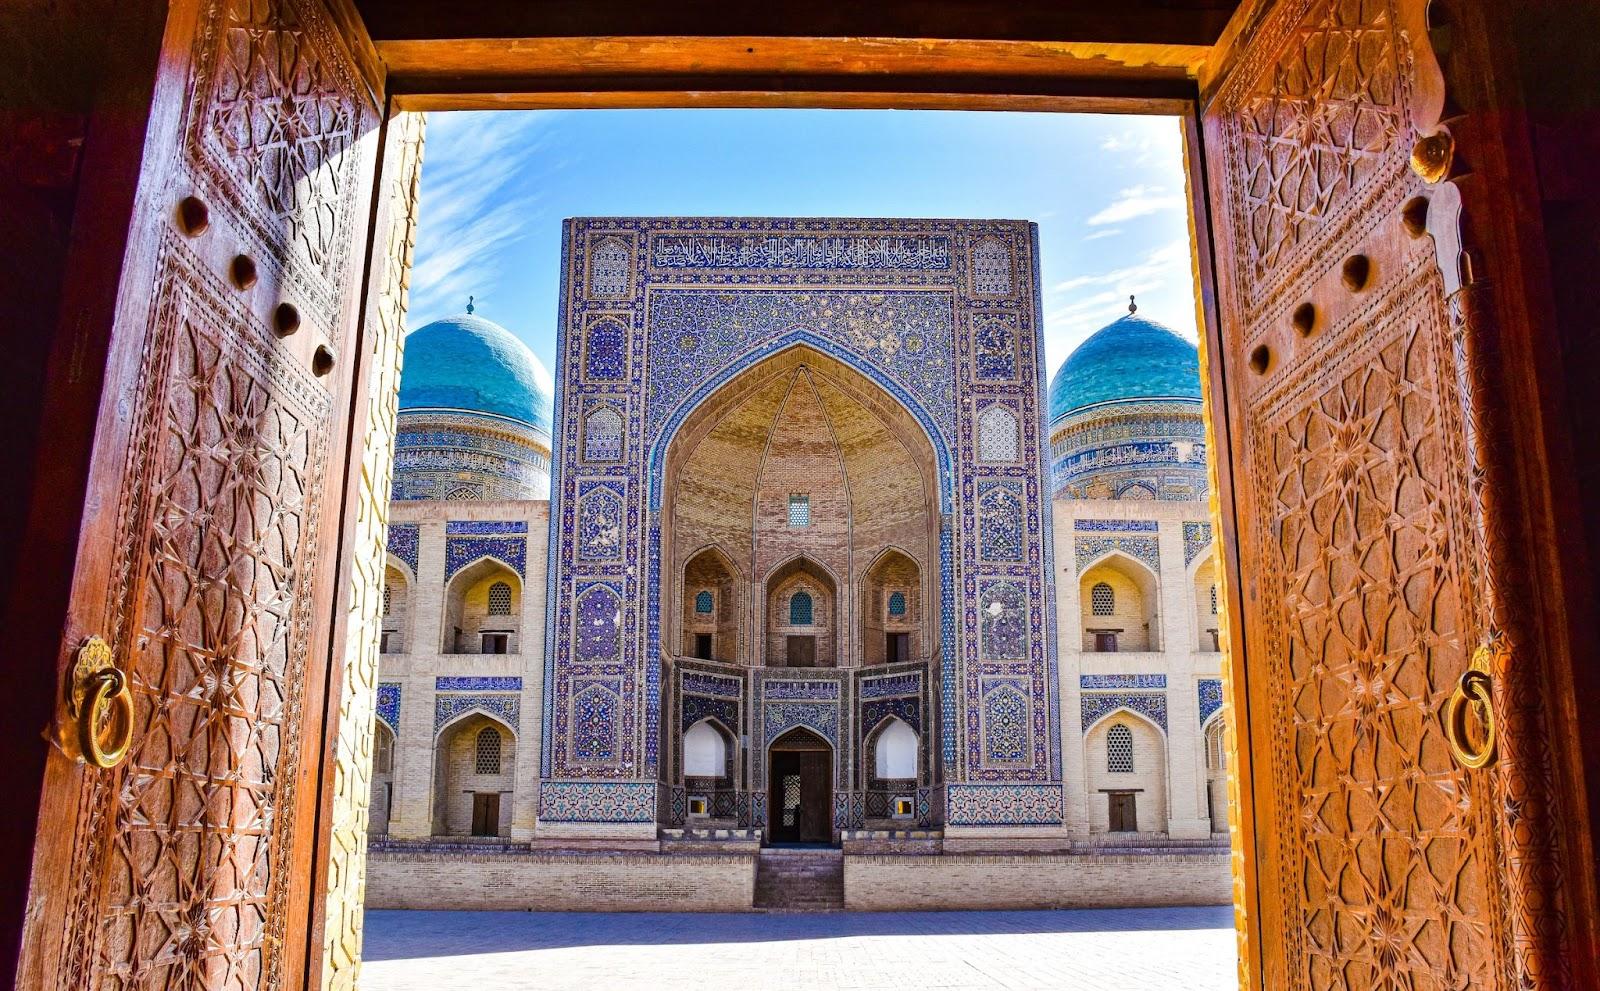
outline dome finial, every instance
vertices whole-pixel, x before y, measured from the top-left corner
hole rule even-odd
[[[466,309],[466,313],[469,315],[473,314],[475,309],[474,304],[475,296],[469,294],[469,300]]]
[[[1130,302],[1129,301],[1128,311],[1130,315],[1136,313],[1137,307],[1134,294],[1130,294],[1129,298]]]

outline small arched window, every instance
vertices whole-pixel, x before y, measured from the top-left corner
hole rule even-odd
[[[1218,590],[1216,585],[1210,586],[1210,612],[1215,616],[1218,612]]]
[[[810,594],[804,591],[798,591],[792,597],[790,601],[789,617],[790,625],[800,626],[811,625],[813,621],[813,600]]]
[[[1091,611],[1094,616],[1110,616],[1114,614],[1115,608],[1115,599],[1113,590],[1110,585],[1102,581],[1094,585],[1091,590]]]
[[[1118,723],[1110,727],[1107,734],[1107,771],[1111,773],[1132,773],[1134,769],[1133,742],[1131,730],[1126,724]]]
[[[714,599],[712,593],[708,590],[702,590],[697,593],[694,602],[694,610],[697,614],[708,615],[714,613]]]
[[[887,610],[890,616],[898,617],[902,617],[906,614],[907,608],[906,597],[904,593],[900,591],[896,591],[889,594]]]
[[[488,614],[500,616],[511,615],[511,587],[505,582],[497,581],[491,585],[488,591]]]
[[[383,615],[387,616],[391,614],[392,610],[392,587],[386,584],[383,589],[382,608]]]
[[[474,768],[475,773],[485,775],[497,775],[501,773],[502,741],[499,731],[492,727],[483,727],[476,736]]]

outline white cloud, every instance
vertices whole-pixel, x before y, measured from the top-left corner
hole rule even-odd
[[[1168,194],[1162,186],[1137,185],[1120,191],[1117,199],[1088,219],[1087,224],[1094,226],[1124,222],[1128,220],[1170,209],[1177,209],[1183,207],[1183,197],[1177,193]]]
[[[1182,306],[1193,297],[1190,247],[1186,238],[1177,238],[1150,251],[1141,261],[1109,271],[1073,277],[1050,286],[1044,295],[1047,358],[1053,369],[1085,337],[1122,314],[1130,295],[1154,296],[1166,301],[1168,312],[1182,313],[1171,304]]]
[[[414,328],[442,315],[460,312],[471,294],[482,298],[497,282],[511,246],[529,235],[540,198],[538,177],[562,166],[553,156],[551,129],[559,114],[485,113],[429,114],[419,211],[419,250],[412,277],[413,295],[407,324]],[[426,148],[439,148],[443,152],[430,162]]]
[[[1082,241],[1091,241],[1113,236],[1120,234],[1123,230],[1120,228],[1110,228],[1094,232],[1084,237]]]

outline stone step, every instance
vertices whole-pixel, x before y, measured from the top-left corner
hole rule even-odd
[[[765,848],[758,855],[755,897],[755,908],[771,911],[837,911],[843,908],[843,853],[836,849],[783,849]]]

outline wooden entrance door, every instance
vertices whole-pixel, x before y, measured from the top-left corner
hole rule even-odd
[[[471,829],[471,836],[490,837],[499,835],[501,794],[497,793],[474,793]]]
[[[299,987],[320,950],[309,924],[328,888],[316,853],[325,753],[330,658],[336,654],[336,570],[351,531],[341,534],[352,427],[362,339],[357,326],[380,124],[372,82],[358,65],[359,31],[314,0],[178,0],[170,5],[151,92],[134,195],[108,350],[74,360],[104,364],[103,390],[64,638],[62,682],[68,685],[79,646],[102,637],[124,682],[100,728],[105,745],[120,743],[125,699],[131,749],[111,768],[85,764],[58,750],[50,756],[18,985],[54,989]],[[76,722],[64,705],[58,731],[71,750]]]
[[[1439,63],[1434,59],[1423,0],[1277,0],[1245,6],[1233,49],[1218,54],[1202,116],[1221,323],[1209,349],[1215,435],[1228,438],[1235,513],[1230,566],[1233,665],[1241,766],[1247,800],[1245,881],[1255,892],[1257,945],[1246,950],[1254,985],[1267,988],[1566,987],[1550,951],[1566,925],[1549,863],[1560,825],[1547,813],[1551,792],[1545,731],[1526,703],[1541,698],[1539,649],[1506,580],[1521,569],[1515,484],[1500,468],[1509,459],[1486,290],[1462,265],[1462,192],[1496,185],[1484,175],[1457,189]],[[1482,752],[1484,722],[1495,716],[1499,750]],[[1466,694],[1493,680],[1492,707]],[[1457,26],[1457,45],[1492,43]]]
[[[769,790],[768,837],[771,842],[828,843],[832,838],[832,750],[823,739],[803,728],[791,731],[775,741],[769,751],[768,774]]]
[[[815,667],[816,647],[816,637],[809,635],[791,635],[786,637],[786,666],[793,668],[806,668]]]
[[[1135,794],[1131,792],[1108,792],[1109,832],[1134,832],[1138,831]]]

